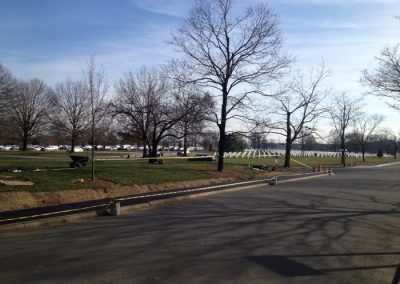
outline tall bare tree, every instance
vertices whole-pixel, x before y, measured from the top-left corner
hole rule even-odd
[[[363,72],[361,80],[363,83],[371,88],[371,93],[392,100],[388,104],[395,109],[400,111],[400,42],[399,44],[389,47],[384,48],[380,55],[376,59],[378,62],[378,66],[374,72],[369,72],[366,68]],[[395,17],[400,20],[400,16]]]
[[[375,131],[375,132],[370,140],[369,145],[373,147],[375,151],[381,152],[385,152],[389,154],[393,154],[394,159],[398,159],[398,154],[400,147],[400,133],[396,133],[396,132],[389,128],[380,128]],[[378,143],[379,148],[377,150],[376,147]]]
[[[392,143],[393,147],[393,151],[394,159],[397,159],[400,146],[400,142],[399,135],[394,133],[393,131],[389,130],[389,135],[391,138]]]
[[[118,116],[120,120],[122,120],[132,134],[141,140],[143,145],[143,157],[147,156],[147,148],[149,144],[151,124],[151,115],[154,111],[154,106],[157,100],[157,96],[161,93],[165,94],[165,86],[160,79],[158,71],[154,70],[149,71],[145,68],[141,68],[138,72],[134,73],[130,72],[125,74],[124,78],[120,80],[116,86],[116,96],[113,101],[111,109],[114,115]]]
[[[361,99],[353,99],[349,97],[346,93],[342,93],[335,96],[330,106],[329,112],[332,124],[336,133],[340,137],[341,157],[341,163],[344,167],[346,164],[346,133],[349,127],[360,114],[360,111],[362,107]]]
[[[175,128],[176,129],[177,137],[182,137],[183,139],[184,156],[187,156],[188,142],[188,137],[192,134],[198,134],[204,126],[210,113],[214,110],[214,105],[213,98],[207,93],[203,92],[194,86],[180,83],[182,82],[175,82],[175,86],[173,92],[177,102],[176,107],[183,116],[178,122]]]
[[[390,134],[393,146],[393,151],[394,159],[397,159],[400,146],[400,141],[398,133],[397,136],[394,132],[390,131],[391,132]]]
[[[88,129],[90,125],[90,102],[86,86],[83,81],[67,79],[67,80],[58,84],[56,90],[58,96],[57,103],[58,109],[57,118],[63,125],[67,134],[71,135],[71,152],[74,152],[76,141],[76,139]]]
[[[286,140],[284,167],[290,167],[290,161],[292,144],[298,139],[302,139],[311,135],[317,131],[316,123],[319,117],[323,114],[327,112],[327,108],[323,104],[324,100],[329,92],[329,90],[321,88],[321,84],[328,75],[323,64],[318,69],[311,68],[307,77],[298,70],[291,81],[290,81],[284,94],[273,98],[276,102],[275,113],[279,118],[275,123],[271,125],[272,133],[284,136]]]
[[[100,124],[106,115],[107,111],[106,95],[108,91],[108,84],[104,70],[96,65],[95,60],[93,55],[87,63],[87,69],[85,70],[83,75],[85,88],[89,101],[90,120],[91,140],[92,147],[91,156],[92,171],[91,178],[93,181],[95,178],[95,138],[96,128],[98,124]]]
[[[13,77],[10,71],[0,64],[0,115],[5,108],[7,104],[9,96],[11,96],[12,91],[16,86],[16,81]]]
[[[14,126],[21,140],[23,150],[27,150],[27,146],[29,141],[33,136],[38,134],[40,130],[44,128],[48,121],[47,119],[49,113],[53,108],[55,101],[54,92],[48,87],[47,87],[43,81],[37,79],[33,79],[26,82],[18,82],[11,95],[7,100],[8,107],[7,105],[6,111],[11,122]]]
[[[186,57],[180,66],[190,74],[189,81],[214,89],[218,92],[219,114],[215,113],[215,121],[219,129],[218,162],[218,170],[223,172],[227,119],[235,117],[234,111],[242,107],[251,94],[258,93],[262,84],[267,83],[276,78],[289,63],[289,59],[281,54],[282,38],[277,22],[277,16],[264,4],[260,4],[254,7],[247,8],[243,14],[239,16],[233,15],[233,6],[231,0],[219,0],[207,1],[197,1],[185,23],[173,34],[171,42]]]
[[[376,114],[374,115],[367,115],[366,113],[362,113],[355,119],[354,126],[354,133],[358,143],[360,145],[362,154],[362,158],[364,162],[366,161],[365,156],[366,146],[370,141],[373,136],[374,132],[379,125],[384,121],[384,116]]]
[[[127,73],[124,78],[120,80],[116,87],[117,95],[112,104],[112,112],[120,117],[125,118],[133,132],[139,133],[144,146],[147,145],[151,150],[149,154],[151,158],[157,157],[157,148],[162,139],[172,135],[171,129],[189,112],[194,112],[193,108],[185,109],[179,108],[179,100],[180,93],[171,92],[171,84],[167,76],[162,72],[155,69],[150,70],[143,68],[136,73]],[[146,157],[146,148],[142,154]],[[150,159],[149,162],[154,162],[156,159]]]

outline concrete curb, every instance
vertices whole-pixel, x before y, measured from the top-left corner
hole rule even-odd
[[[265,180],[260,181],[254,181],[254,183],[247,185],[242,185],[235,187],[235,184],[230,184],[225,186],[232,186],[233,188],[219,189],[219,190],[204,192],[195,192],[184,196],[168,197],[164,199],[155,200],[133,205],[128,205],[121,207],[121,213],[132,213],[150,209],[160,206],[163,206],[175,203],[179,201],[182,201],[201,198],[218,194],[234,192],[250,189],[261,186],[259,185],[272,186]],[[17,232],[46,227],[87,220],[91,219],[95,217],[104,216],[104,210],[102,211],[93,211],[66,215],[62,216],[52,217],[3,225],[0,226],[0,236]],[[279,181],[277,185],[286,183],[299,181],[326,176],[329,174],[319,174],[310,176],[302,177]]]
[[[18,231],[22,231],[58,225],[69,223],[77,222],[90,219],[99,216],[96,212],[85,212],[83,213],[79,213],[62,216],[52,217],[41,219],[23,222],[18,223],[8,224],[0,226],[0,236],[17,232]]]
[[[301,177],[287,180],[279,181],[278,185],[279,184],[283,184],[286,183],[295,182],[299,181],[306,180],[318,177],[330,176],[332,174],[324,173],[320,173],[322,174],[306,177]]]
[[[400,162],[393,162],[391,163],[382,164],[374,165],[365,165],[352,167],[348,167],[351,169],[364,168],[376,168],[389,166],[394,165],[400,164]]]

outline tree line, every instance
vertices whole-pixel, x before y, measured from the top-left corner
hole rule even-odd
[[[335,136],[339,138],[342,152],[342,163],[345,164],[345,150],[350,131],[360,145],[363,154],[384,117],[380,115],[369,115],[363,112],[363,101],[343,93],[338,93],[324,86],[326,79],[330,73],[322,63],[307,70],[297,70],[292,56],[283,51],[283,37],[277,21],[277,15],[264,3],[249,7],[239,15],[233,13],[234,4],[232,0],[214,0],[210,1],[197,1],[188,17],[171,35],[170,44],[181,56],[158,68],[141,68],[134,72],[129,70],[114,86],[114,93],[110,99],[110,85],[103,69],[97,65],[93,56],[89,60],[80,78],[69,78],[51,88],[39,79],[24,81],[16,79],[6,67],[0,64],[0,99],[1,121],[6,129],[12,129],[18,136],[24,151],[33,138],[43,131],[55,131],[70,138],[71,150],[75,147],[77,139],[86,134],[94,146],[100,134],[108,133],[110,129],[118,128],[120,136],[131,137],[143,145],[143,156],[149,156],[151,163],[157,155],[157,147],[168,138],[182,139],[186,155],[188,137],[200,134],[214,125],[218,130],[218,171],[224,171],[224,154],[235,135],[246,137],[274,134],[284,136],[286,148],[285,166],[290,167],[290,152],[294,143],[320,134],[319,121],[329,119]],[[376,70],[363,72],[361,82],[370,87],[372,94],[392,99],[391,107],[399,110],[400,90],[400,54],[398,45],[385,48],[377,59],[380,66]]]

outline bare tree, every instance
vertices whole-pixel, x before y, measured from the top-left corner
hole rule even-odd
[[[399,140],[400,135],[395,133],[393,130],[386,128],[382,129],[379,129],[379,133],[373,136],[376,136],[372,138],[374,138],[378,135],[381,140],[384,140],[391,146],[387,147],[391,149],[391,150],[387,152],[393,153],[394,157],[394,159],[397,159],[398,154],[400,147],[400,138]]]
[[[106,115],[107,111],[105,97],[108,91],[108,83],[103,69],[98,67],[97,66],[94,59],[93,55],[87,63],[87,68],[83,73],[85,89],[87,91],[87,95],[89,99],[90,122],[91,136],[91,141],[92,147],[91,156],[92,170],[91,179],[94,180],[95,178],[95,138],[96,128],[98,124],[100,124]]]
[[[16,81],[13,77],[11,73],[2,65],[0,63],[0,111],[4,110],[6,106],[8,101],[8,97],[12,95],[11,94],[13,90],[16,86]]]
[[[361,80],[363,83],[371,88],[371,93],[385,98],[389,98],[392,102],[388,103],[391,107],[395,109],[400,111],[400,44],[398,44],[393,47],[386,47],[382,52],[380,56],[376,57],[376,59],[378,62],[378,66],[375,71],[371,73],[367,70],[363,70],[363,75]]]
[[[321,89],[321,84],[328,74],[322,63],[319,69],[310,69],[307,79],[299,70],[288,85],[286,93],[282,95],[274,97],[276,104],[276,114],[280,119],[271,125],[272,133],[284,136],[286,140],[284,167],[290,167],[290,161],[292,144],[298,139],[302,139],[311,135],[317,131],[316,124],[317,120],[322,114],[327,112],[327,108],[322,105],[329,91],[325,89]]]
[[[312,134],[305,137],[302,134],[301,143],[301,148],[302,154],[304,157],[305,150],[310,151],[318,144],[316,138],[313,134]]]
[[[396,135],[396,134],[392,132],[391,135],[393,147],[393,151],[394,159],[397,159],[400,146],[400,142],[399,135]]]
[[[18,82],[17,86],[14,88],[11,96],[7,100],[8,107],[6,109],[7,114],[10,121],[14,126],[18,134],[22,141],[22,149],[27,151],[27,146],[30,139],[40,131],[47,123],[47,116],[54,106],[55,98],[54,93],[50,88],[46,86],[44,82],[37,79],[33,79],[26,82]]]
[[[67,80],[58,84],[56,90],[58,97],[57,104],[59,111],[57,114],[57,118],[63,125],[67,134],[71,135],[71,152],[74,152],[76,139],[90,127],[90,102],[87,90],[84,82],[67,79]]]
[[[112,104],[112,110],[113,114],[126,119],[129,124],[129,128],[134,132],[139,133],[144,146],[149,147],[151,158],[157,157],[157,148],[162,139],[172,135],[171,129],[184,117],[186,113],[194,111],[192,108],[184,110],[178,107],[179,103],[178,99],[180,94],[171,92],[171,85],[168,78],[161,72],[155,69],[149,70],[142,68],[136,73],[127,73],[124,78],[120,80],[116,87],[117,95]],[[143,156],[147,156],[146,149],[144,148]],[[154,162],[156,159],[149,159],[149,162]]]
[[[363,162],[365,162],[365,158],[366,146],[370,141],[373,136],[374,132],[379,125],[384,121],[384,116],[376,114],[374,115],[367,115],[366,113],[362,113],[355,119],[354,126],[354,131],[355,137],[361,149]]]
[[[251,133],[248,138],[250,146],[253,148],[257,149],[261,149],[262,147],[262,141],[267,138],[265,138],[265,133],[263,132],[259,132],[255,131]]]
[[[116,87],[117,94],[112,105],[112,112],[125,122],[130,132],[135,134],[142,141],[143,147],[143,157],[147,156],[147,149],[150,145],[151,135],[151,123],[153,120],[152,115],[161,107],[157,106],[160,102],[160,97],[166,94],[166,84],[158,71],[154,69],[150,71],[145,68],[141,68],[138,72],[134,73],[130,72],[126,74],[124,78],[120,80]]]
[[[214,108],[213,98],[207,93],[202,92],[197,88],[192,85],[184,84],[180,82],[175,82],[174,92],[177,103],[176,107],[183,116],[181,120],[179,120],[175,128],[178,137],[183,137],[183,145],[184,151],[183,155],[187,157],[188,141],[188,135],[199,133],[204,126],[207,118]]]
[[[393,151],[394,159],[397,159],[400,146],[400,142],[399,135],[396,135],[396,134],[392,132],[391,135],[393,147]]]
[[[214,89],[219,93],[219,100],[220,105],[219,114],[215,113],[215,121],[219,129],[218,162],[218,170],[223,172],[226,137],[226,128],[227,120],[236,117],[234,113],[238,108],[243,107],[250,94],[259,93],[260,87],[263,83],[267,83],[276,78],[289,62],[288,58],[280,54],[282,39],[277,23],[277,16],[264,4],[249,8],[239,17],[233,16],[232,0],[214,0],[212,1],[198,1],[183,25],[172,36],[172,44],[187,57],[181,64],[183,69],[190,73],[189,81]]]
[[[344,167],[346,164],[346,153],[345,155],[346,147],[346,132],[349,127],[360,114],[360,111],[362,107],[361,99],[350,99],[346,93],[342,93],[335,96],[330,106],[329,112],[332,124],[336,133],[340,137],[341,157],[341,163]]]

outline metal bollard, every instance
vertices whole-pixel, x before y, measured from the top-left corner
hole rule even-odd
[[[120,201],[118,200],[112,200],[109,206],[109,212],[110,216],[119,216],[120,214]]]

